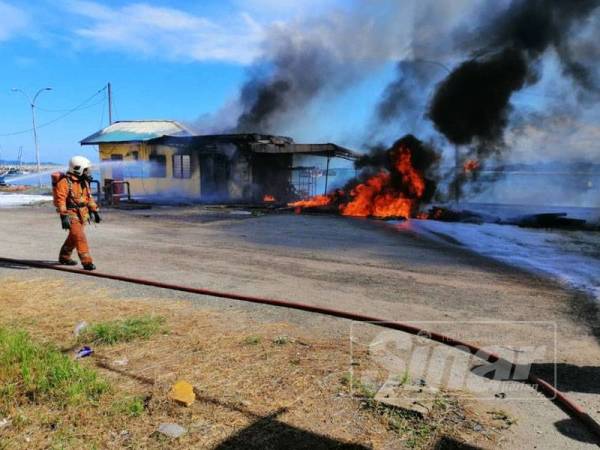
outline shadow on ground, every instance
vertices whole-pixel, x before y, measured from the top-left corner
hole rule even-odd
[[[599,344],[600,342],[600,302],[591,298],[583,293],[577,293],[572,297],[570,304],[570,312],[573,320],[577,323],[586,326],[594,336]]]
[[[599,444],[599,437],[586,433],[581,433],[581,425],[573,419],[569,418],[554,423],[555,428],[562,434],[572,439],[583,443],[594,444]]]
[[[216,450],[269,449],[304,450],[324,450],[328,449],[361,450],[371,448],[360,444],[347,443],[289,425],[276,419],[282,410],[261,418],[215,447]],[[433,450],[482,450],[481,448],[467,444],[448,436],[442,436],[434,445]]]
[[[14,263],[0,260],[0,269],[4,268],[5,269],[13,269],[20,270],[33,269],[37,268],[29,266],[22,264]],[[37,264],[54,265],[58,264],[56,260],[51,261],[47,260],[26,260],[28,261],[22,260],[25,262],[32,262]]]
[[[362,450],[369,448],[358,444],[347,443],[295,427],[286,424],[276,419],[278,412],[275,413],[261,418],[215,447],[216,450],[280,448],[290,450],[317,450],[324,449]]]
[[[459,441],[453,438],[447,437],[441,437],[438,441],[433,448],[433,450],[482,450],[482,448],[470,445]]]
[[[600,394],[600,367],[590,366],[578,366],[566,363],[533,363],[531,367],[532,373],[547,381],[558,389],[563,392],[576,392],[596,394]],[[554,369],[556,368],[556,380]]]
[[[520,372],[521,376],[529,371],[564,393],[575,392],[593,394],[600,394],[600,367],[590,366],[577,366],[572,364],[547,362],[548,363],[532,363],[530,367],[524,366]],[[569,438],[583,443],[600,443],[600,437],[593,434],[589,428],[580,421],[573,418],[572,413],[556,399],[547,399],[551,401],[571,417],[557,422],[554,425],[559,432]],[[507,378],[497,375],[496,370],[486,370],[486,367],[497,367],[492,365],[484,364],[470,368],[473,374],[498,381],[530,383],[520,377],[514,379],[514,372]]]

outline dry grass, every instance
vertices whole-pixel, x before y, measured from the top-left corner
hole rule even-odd
[[[136,317],[164,317],[160,332],[125,342],[94,345],[95,356],[80,360],[79,364],[94,369],[112,388],[93,403],[59,405],[52,401],[34,402],[21,399],[6,407],[3,414],[11,419],[11,425],[0,430],[0,448],[215,448],[281,448],[283,441],[321,449],[350,443],[371,448],[430,448],[441,435],[451,435],[472,443],[493,445],[495,431],[486,425],[488,432],[473,432],[470,408],[447,396],[441,396],[437,407],[423,420],[378,405],[368,398],[358,399],[352,396],[345,376],[349,368],[349,346],[346,340],[320,339],[288,324],[255,324],[242,312],[231,311],[220,313],[193,308],[189,302],[148,299],[114,299],[109,292],[87,291],[85,295],[59,280],[3,280],[0,285],[0,326],[26,330],[35,342],[58,345],[70,356],[79,344],[72,330],[80,320],[92,324]],[[166,396],[171,383],[184,378],[196,387],[198,399],[189,409],[172,403]],[[175,440],[154,433],[161,423],[176,423],[188,429],[187,435]],[[361,369],[370,369],[366,353],[353,358]],[[478,423],[484,423],[486,414],[481,414]]]

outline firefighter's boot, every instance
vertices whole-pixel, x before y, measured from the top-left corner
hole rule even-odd
[[[78,264],[76,261],[70,258],[62,258],[62,256],[59,260],[59,264],[63,265],[74,266]]]

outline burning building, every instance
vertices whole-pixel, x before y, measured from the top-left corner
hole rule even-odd
[[[81,145],[98,145],[100,160],[106,164],[101,164],[101,179],[107,193],[118,196],[124,183],[129,187],[132,196],[150,198],[184,198],[204,202],[286,202],[316,194],[317,178],[323,178],[326,192],[330,172],[330,161],[335,158],[354,160],[359,156],[352,151],[332,143],[314,144],[298,144],[288,137],[258,134],[197,135],[175,121],[121,121],[113,124],[82,140]],[[309,157],[318,157],[324,161],[321,167],[301,165]]]
[[[396,141],[390,148],[374,148],[355,162],[356,168],[360,170],[360,174],[347,182],[344,188],[335,190],[327,195],[318,195],[306,200],[297,201],[290,205],[299,208],[328,207],[346,216],[386,218],[403,217],[424,217],[421,208],[429,202],[436,193],[437,183],[436,177],[439,155],[431,146],[409,134]]]

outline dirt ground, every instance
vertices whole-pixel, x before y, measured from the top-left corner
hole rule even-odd
[[[365,313],[388,319],[420,322],[429,329],[443,331],[480,345],[494,345],[494,340],[502,336],[502,346],[514,352],[526,345],[544,345],[554,350],[555,335],[559,387],[585,407],[592,416],[600,418],[600,380],[597,312],[583,295],[564,289],[556,283],[486,259],[454,245],[430,242],[407,229],[397,230],[381,222],[322,216],[298,216],[290,214],[256,216],[215,208],[188,207],[184,208],[157,208],[138,212],[104,211],[104,223],[87,231],[97,266],[105,272],[164,281],[192,286],[308,303]],[[348,322],[272,308],[180,294],[114,282],[83,280],[79,276],[5,266],[0,268],[0,277],[59,279],[84,287],[81,301],[85,301],[85,291],[98,286],[111,289],[124,298],[138,297],[185,299],[202,309],[242,311],[258,324],[289,323],[321,338],[347,338],[356,331]],[[594,438],[570,419],[557,405],[530,393],[514,400],[511,395],[482,400],[505,410],[517,419],[515,424],[503,434],[498,446],[502,448],[593,448]],[[51,207],[42,206],[0,210],[1,257],[54,260],[65,235]],[[533,370],[545,376],[552,376],[554,355],[550,352],[533,365]],[[377,332],[369,328],[356,340],[368,342]],[[481,332],[481,322],[494,322],[492,333]],[[549,322],[551,327],[520,322]]]
[[[0,427],[0,448],[125,448],[312,449],[346,448],[351,449],[430,449],[441,440],[465,443],[482,448],[492,448],[503,429],[510,428],[512,419],[501,409],[487,408],[445,392],[438,392],[430,396],[424,418],[406,414],[373,401],[368,387],[360,382],[360,372],[382,373],[364,350],[349,351],[349,340],[337,338],[321,338],[289,323],[257,323],[249,318],[247,311],[209,311],[195,307],[187,300],[144,298],[114,299],[110,289],[93,289],[82,303],[78,297],[79,289],[64,280],[16,279],[4,278],[0,290],[4,315],[0,319],[0,326],[26,330],[37,343],[47,342],[57,346],[71,358],[85,342],[94,348],[93,356],[78,360],[78,364],[95,370],[111,387],[98,400],[61,406],[40,394],[31,402],[26,395],[0,395],[0,414],[10,418],[10,426]],[[112,321],[116,317],[131,319],[145,317],[160,319],[160,329],[149,337],[122,342],[88,342],[84,331],[77,337],[73,331],[83,319],[89,328]],[[197,400],[186,408],[169,399],[169,388],[180,379],[192,383]],[[161,423],[174,423],[185,428],[187,433],[176,439],[171,439],[156,432]],[[407,380],[406,389],[413,384]]]

